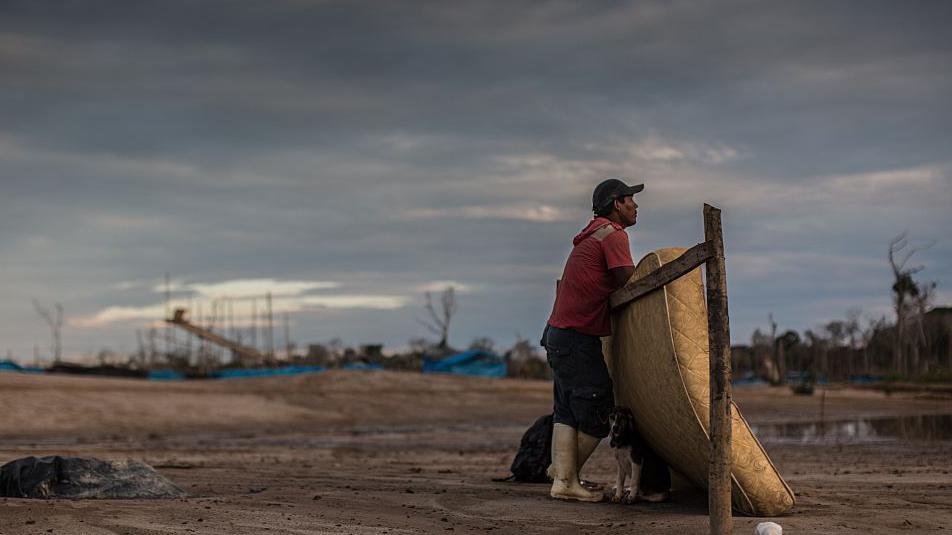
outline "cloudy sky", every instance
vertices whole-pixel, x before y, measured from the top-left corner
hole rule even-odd
[[[440,2],[278,1],[45,2],[8,0],[0,4],[0,290],[0,351],[30,361],[36,344],[48,356],[49,332],[30,301],[65,307],[64,352],[70,356],[136,349],[135,332],[162,318],[165,272],[178,302],[211,311],[211,299],[229,296],[238,317],[265,306],[260,296],[271,290],[276,313],[290,312],[292,338],[300,344],[340,338],[347,344],[382,343],[395,348],[428,333],[421,325],[424,291],[456,285],[459,308],[449,342],[460,347],[483,335],[503,346],[541,332],[572,236],[589,218],[591,189],[607,176],[645,183],[637,227],[629,230],[635,260],[657,247],[690,246],[702,240],[701,205],[707,201],[723,209],[733,339],[742,342],[773,313],[781,328],[808,329],[857,308],[876,316],[889,312],[888,242],[901,231],[925,248],[910,263],[926,265],[918,278],[938,281],[938,303],[952,304],[952,5],[947,2]]]

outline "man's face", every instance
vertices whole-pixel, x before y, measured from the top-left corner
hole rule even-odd
[[[629,227],[635,225],[637,217],[637,210],[638,206],[635,202],[632,195],[619,198],[615,200],[615,207],[619,215],[619,218],[623,223],[625,227]]]

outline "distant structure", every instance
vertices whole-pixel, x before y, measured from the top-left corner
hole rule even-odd
[[[176,308],[172,318],[165,321],[195,335],[199,338],[222,347],[231,351],[235,358],[242,367],[251,367],[260,365],[266,361],[266,355],[260,352],[255,348],[243,345],[222,336],[209,329],[198,326],[188,321],[185,316],[187,312],[185,308]]]

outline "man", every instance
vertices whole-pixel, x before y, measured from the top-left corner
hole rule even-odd
[[[567,260],[557,291],[556,300],[542,339],[549,363],[554,373],[554,419],[552,447],[552,485],[550,493],[553,498],[593,502],[601,501],[603,494],[586,489],[579,481],[579,471],[599,443],[609,432],[608,416],[614,404],[612,383],[603,358],[600,337],[611,334],[609,295],[628,281],[634,270],[626,228],[636,224],[637,208],[633,196],[645,188],[642,184],[630,186],[618,179],[608,179],[599,184],[593,192],[593,219],[573,240],[574,247]]]

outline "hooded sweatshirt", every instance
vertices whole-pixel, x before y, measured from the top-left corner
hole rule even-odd
[[[563,274],[558,286],[556,299],[548,325],[559,328],[572,329],[587,335],[606,336],[611,334],[609,295],[617,289],[609,270],[618,267],[633,266],[627,234],[621,226],[603,217],[595,217],[573,240],[573,248],[567,260]]]

